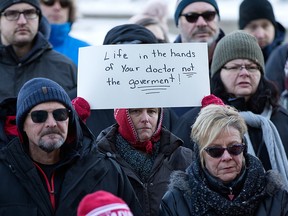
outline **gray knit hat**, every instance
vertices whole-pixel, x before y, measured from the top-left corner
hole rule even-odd
[[[228,34],[219,41],[215,49],[213,56],[211,68],[211,78],[216,73],[221,70],[222,67],[228,62],[235,59],[248,59],[254,62],[260,66],[260,70],[262,74],[264,74],[265,66],[263,54],[261,49],[255,37],[247,33],[242,30],[238,30]]]
[[[53,81],[49,79],[43,78],[34,78],[25,83],[20,90],[17,99],[17,105],[16,122],[19,132],[23,134],[23,127],[24,121],[27,115],[32,108],[41,103],[52,101],[59,102],[63,104],[67,108],[72,111],[73,109],[71,101],[69,97],[65,91],[60,85]]]
[[[2,12],[7,8],[14,4],[23,3],[27,3],[33,6],[37,9],[39,10],[41,16],[41,12],[39,0],[0,0],[0,13]]]

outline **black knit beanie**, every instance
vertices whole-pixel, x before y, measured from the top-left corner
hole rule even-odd
[[[43,78],[34,78],[25,83],[20,90],[17,99],[17,105],[16,122],[18,130],[22,134],[23,132],[23,127],[24,121],[27,115],[32,108],[41,103],[49,102],[53,101],[54,102],[59,102],[63,104],[67,108],[71,110],[73,109],[71,101],[69,97],[65,91],[60,85],[53,81],[49,79]]]
[[[265,19],[269,20],[276,28],[276,22],[273,10],[271,3],[267,0],[245,0],[240,4],[239,11],[239,22],[238,20],[239,29],[243,29],[252,21],[258,19]]]
[[[235,59],[248,59],[260,66],[260,70],[263,75],[265,66],[263,54],[261,49],[258,43],[256,38],[250,34],[242,30],[238,30],[228,34],[221,39],[218,43],[214,51],[211,68],[211,78],[216,73],[228,62]]]
[[[1,0],[0,3],[0,12],[2,12],[7,8],[14,4],[23,3],[27,3],[33,6],[39,10],[41,12],[39,0]]]
[[[215,9],[219,17],[220,17],[220,15],[218,5],[216,1],[217,0],[177,0],[175,13],[174,14],[174,20],[176,24],[177,27],[178,25],[178,20],[181,14],[185,7],[192,3],[197,2],[205,2],[212,5]]]
[[[1,13],[7,8],[14,4],[23,3],[27,3],[35,7],[39,12],[39,21],[42,20],[42,12],[41,12],[39,0],[0,0],[0,13]]]
[[[136,24],[124,24],[112,28],[112,29],[108,31],[104,39],[103,45],[114,44],[133,43],[133,41],[137,41],[137,43],[142,44],[151,44],[156,43],[158,42],[156,37],[155,36],[151,31],[144,27]]]

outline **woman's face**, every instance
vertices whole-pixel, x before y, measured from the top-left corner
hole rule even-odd
[[[211,175],[216,177],[225,182],[229,182],[235,179],[241,171],[243,162],[243,151],[237,155],[230,154],[226,149],[223,154],[219,158],[215,158],[209,155],[207,151],[203,150],[203,157],[205,166],[208,171]],[[230,146],[238,144],[242,144],[242,140],[239,131],[233,127],[229,127],[229,130],[224,130],[218,135],[214,141],[206,147],[219,147],[226,148]]]
[[[129,109],[129,113],[138,136],[139,140],[142,142],[150,140],[152,136],[156,130],[159,116],[159,109],[157,108],[139,108],[135,109]]]
[[[256,91],[260,82],[261,74],[259,67],[256,64],[249,60],[245,59],[238,59],[227,62],[221,70],[220,72],[220,76],[225,88],[227,92],[232,94],[236,97],[244,97],[247,101]]]

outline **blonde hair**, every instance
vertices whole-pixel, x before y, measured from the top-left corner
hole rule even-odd
[[[230,106],[216,105],[212,104],[202,108],[195,122],[192,127],[191,134],[191,139],[198,145],[199,149],[200,158],[202,166],[204,167],[204,163],[203,154],[204,148],[206,147],[216,139],[219,134],[223,131],[228,131],[230,127],[232,127],[238,130],[242,138],[244,138],[244,135],[247,131],[247,126],[244,119],[242,118],[237,110]]]

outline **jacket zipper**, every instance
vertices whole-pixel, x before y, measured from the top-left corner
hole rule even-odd
[[[55,212],[56,205],[55,198],[54,181],[55,173],[54,171],[51,178],[51,182],[50,183],[46,175],[42,169],[41,170],[40,166],[35,163],[34,163],[37,168],[40,172],[44,178],[46,183],[47,188],[49,193],[49,198],[53,209]]]

